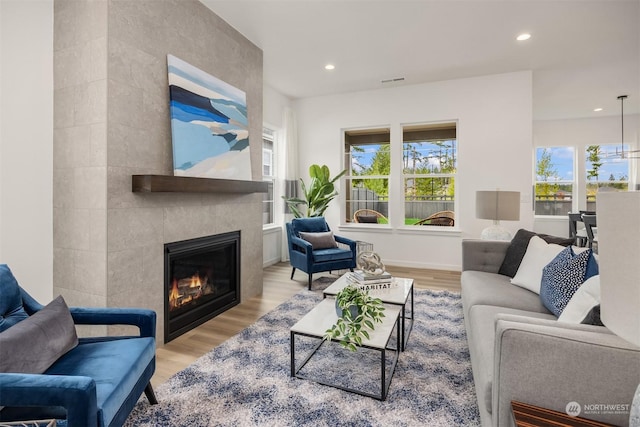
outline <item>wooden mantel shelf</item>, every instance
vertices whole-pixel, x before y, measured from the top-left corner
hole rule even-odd
[[[268,183],[260,181],[251,181],[203,178],[162,175],[132,175],[132,191],[145,193],[160,192],[214,193],[266,193],[268,190]]]

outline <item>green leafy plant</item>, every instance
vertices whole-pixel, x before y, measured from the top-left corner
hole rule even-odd
[[[287,198],[283,196],[283,198],[296,218],[307,217],[318,217],[323,215],[329,204],[338,194],[333,183],[346,173],[346,169],[333,178],[330,178],[330,172],[328,166],[324,165],[320,166],[315,164],[310,166],[309,173],[311,179],[308,187],[300,177],[301,187],[304,194],[304,199],[298,198]],[[306,209],[300,207],[306,205]]]
[[[341,309],[341,314],[335,324],[325,332],[324,339],[331,341],[335,340],[339,341],[341,346],[352,351],[357,351],[357,346],[361,345],[364,338],[370,339],[369,330],[374,330],[374,323],[381,323],[384,316],[384,307],[381,299],[370,296],[368,292],[352,285],[348,285],[336,294],[336,304],[337,308]]]

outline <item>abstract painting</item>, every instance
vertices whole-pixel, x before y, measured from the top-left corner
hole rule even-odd
[[[172,135],[174,175],[179,176],[201,177],[246,180],[252,180],[249,140],[246,93],[171,55],[167,55],[170,96],[170,111]]]

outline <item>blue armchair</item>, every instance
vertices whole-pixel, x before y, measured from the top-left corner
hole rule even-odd
[[[155,369],[155,341],[156,313],[151,310],[128,308],[84,308],[70,307],[69,311],[74,324],[95,325],[133,325],[139,328],[139,336],[117,336],[82,338],[77,339],[78,344],[60,357],[42,373],[26,373],[0,372],[0,420],[7,421],[46,419],[66,419],[67,427],[120,426],[124,423],[143,391],[151,404],[157,403],[150,381]],[[44,308],[22,289],[7,266],[0,263],[0,336]],[[67,313],[68,324],[74,329]]]
[[[339,236],[334,235],[335,241],[348,246],[348,249],[340,247],[334,247],[314,249],[312,243],[300,237],[300,233],[325,233],[331,231],[324,217],[314,217],[310,218],[296,218],[286,224],[290,262],[292,266],[291,280],[297,268],[308,274],[308,288],[311,289],[312,273],[344,269],[352,270],[356,265],[356,241]]]

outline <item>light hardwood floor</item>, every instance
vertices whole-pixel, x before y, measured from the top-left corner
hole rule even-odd
[[[188,366],[201,356],[253,323],[259,318],[307,286],[307,276],[304,272],[296,271],[294,280],[290,280],[291,266],[287,263],[280,263],[264,269],[263,282],[263,293],[244,302],[221,314],[198,327],[184,334],[165,345],[158,344],[156,371],[152,380],[153,387],[163,383],[172,375]],[[439,289],[460,292],[460,272],[387,266],[387,270],[396,277],[413,277],[415,289]],[[329,276],[329,273],[317,273],[313,277]]]

